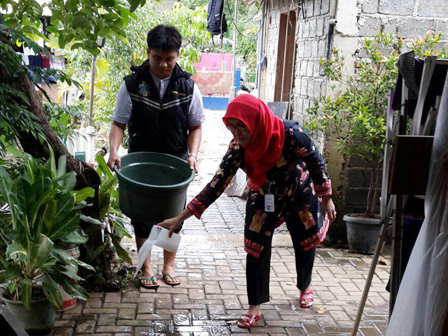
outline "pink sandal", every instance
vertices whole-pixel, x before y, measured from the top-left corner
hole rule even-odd
[[[307,290],[302,292],[299,300],[301,309],[302,308],[310,308],[314,303],[314,294],[313,290]]]
[[[255,326],[261,319],[261,315],[253,315],[245,314],[239,319],[237,325],[241,328],[249,329]]]

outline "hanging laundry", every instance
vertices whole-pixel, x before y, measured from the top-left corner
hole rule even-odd
[[[207,16],[207,30],[213,35],[221,35],[227,32],[227,23],[225,18],[224,9],[224,0],[210,0],[208,5]]]
[[[408,116],[412,119],[417,103],[418,93],[424,65],[424,61],[414,56],[414,51],[411,51],[400,55],[397,65],[399,73],[396,86],[392,94],[392,106],[393,110],[400,110],[401,106],[402,83],[404,78],[405,84],[409,91],[407,110]],[[430,85],[424,105],[422,119],[422,123],[424,123],[431,107],[435,106],[437,96],[441,96],[443,90],[445,78],[448,70],[448,64],[437,64],[434,70],[434,74],[431,79]]]
[[[50,68],[50,58],[49,58],[46,56],[42,55],[41,58],[42,56],[42,68]]]
[[[42,68],[42,56],[40,55],[29,55],[28,57],[29,61],[29,65],[32,69],[32,67],[37,67]]]

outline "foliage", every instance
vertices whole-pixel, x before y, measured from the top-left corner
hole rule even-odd
[[[51,11],[51,25],[47,28],[47,32],[54,34],[58,37],[58,44],[63,49],[66,45],[70,45],[71,49],[81,48],[87,50],[92,54],[97,55],[99,52],[96,42],[98,37],[104,37],[119,36],[124,39],[125,35],[123,29],[127,24],[132,16],[132,13],[138,6],[146,4],[146,0],[129,0],[130,8],[128,8],[128,4],[122,1],[97,1],[93,4],[91,0],[53,0],[46,2],[34,0],[1,0],[0,7],[5,14],[3,15],[5,23],[8,27],[22,27],[23,31],[29,36],[35,38],[39,36],[44,37],[39,30],[40,26],[40,19],[45,11]]]
[[[123,237],[132,238],[125,229],[125,225],[129,225],[130,221],[119,212],[118,199],[118,181],[116,176],[109,169],[104,159],[101,155],[97,155],[96,160],[98,165],[97,172],[101,178],[101,183],[98,196],[99,208],[99,220],[102,224],[102,230],[104,230],[106,245],[113,245],[117,254],[120,259],[129,264],[133,264],[127,252],[121,247],[120,242]],[[93,258],[94,254],[87,253]]]
[[[355,54],[357,69],[353,75],[344,74],[345,59],[338,50],[332,50],[332,57],[328,60],[322,60],[321,63],[328,78],[337,82],[341,86],[332,85],[334,94],[321,100],[315,99],[313,107],[308,110],[311,117],[307,127],[312,130],[324,131],[331,140],[336,140],[339,152],[345,156],[357,155],[374,167],[382,159],[385,128],[385,114],[389,89],[394,87],[397,75],[397,69],[395,65],[398,58],[398,51],[403,42],[393,36],[381,33],[372,39],[364,39],[360,53],[364,52],[366,56],[362,58]]]
[[[41,126],[37,123],[37,118],[27,110],[28,100],[26,96],[20,91],[14,89],[6,85],[0,84],[0,146],[1,149],[9,149],[14,146],[18,146],[17,139],[21,132],[28,132],[33,134],[37,140],[39,134],[42,130]]]
[[[92,196],[94,192],[90,187],[77,191],[72,190],[76,183],[75,172],[66,173],[66,156],[60,156],[57,166],[53,154],[45,164],[41,164],[29,155],[24,153],[18,176],[14,178],[2,167],[0,167],[0,199],[9,205],[10,217],[9,225],[0,228],[0,244],[5,252],[0,258],[0,282],[8,282],[8,289],[12,300],[21,300],[26,308],[30,306],[33,290],[40,288],[47,299],[56,307],[60,308],[62,304],[61,288],[74,297],[86,300],[89,294],[75,281],[80,279],[70,266],[93,269],[91,266],[73,258],[57,245],[58,242],[64,242],[82,244],[88,240],[79,227],[79,211],[81,207],[77,204]]]
[[[50,57],[48,49],[39,47],[36,42],[40,37],[46,43],[48,42],[47,33],[57,40],[57,48],[67,47],[71,50],[85,50],[94,55],[99,55],[99,50],[96,44],[97,38],[115,36],[126,42],[124,29],[130,18],[135,17],[132,12],[140,6],[145,5],[146,0],[111,1],[69,0],[65,1],[59,0],[0,0],[0,23],[5,23],[0,25],[0,107],[0,126],[2,147],[20,137],[21,132],[32,132],[43,141],[43,137],[38,133],[42,128],[38,123],[47,127],[45,119],[36,120],[32,113],[28,113],[27,108],[31,109],[36,115],[40,115],[41,101],[33,100],[36,105],[28,106],[27,96],[35,98],[34,86],[23,86],[23,92],[13,89],[11,83],[18,82],[26,82],[29,71],[37,88],[41,79],[45,80],[52,71],[26,68],[13,50],[14,45],[31,47],[37,55],[41,52]],[[0,238],[7,244],[26,243],[25,252],[7,254],[7,259],[2,259],[2,264],[8,271],[2,273],[2,280],[9,279],[15,284],[11,289],[17,299],[17,293],[28,302],[30,290],[37,280],[42,280],[43,273],[48,276],[44,282],[44,292],[55,305],[60,304],[60,293],[53,290],[54,280],[58,280],[66,292],[76,297],[83,297],[84,293],[80,287],[72,287],[73,283],[72,279],[76,275],[65,276],[64,266],[69,263],[74,263],[55,247],[51,238],[40,235],[35,236],[33,231],[25,242],[18,241],[21,236],[11,236],[9,231]],[[51,187],[55,195],[46,199],[39,211],[54,209],[54,197],[63,193],[63,190],[58,191],[50,173],[39,173],[38,178],[43,180],[36,190],[40,194],[43,189]],[[41,247],[44,242],[47,247],[52,245],[47,259],[42,265],[29,264],[36,256],[26,249],[32,246]],[[5,189],[2,193],[2,197],[11,197],[7,202],[17,202],[17,213],[26,219],[22,197],[17,199]],[[51,226],[47,220],[38,223],[18,222],[11,220],[11,226],[22,225],[36,225],[43,232]],[[66,118],[59,112],[51,117],[61,132]],[[3,187],[17,188],[14,180],[5,173],[1,175],[6,182]],[[49,17],[51,18],[45,32],[41,32],[41,18],[44,22]],[[15,212],[13,203],[10,219],[14,219]],[[77,177],[69,175],[70,187],[75,178]],[[77,235],[78,240],[85,240],[83,236]],[[75,241],[75,232],[69,235]],[[36,273],[28,273],[34,267]],[[20,187],[28,184],[21,182]],[[21,266],[27,267],[22,272]],[[52,273],[56,267],[58,272]],[[45,17],[41,17],[46,10]],[[50,213],[44,215],[54,215]],[[27,277],[24,281],[23,276]]]
[[[436,56],[443,59],[448,59],[448,50],[442,45],[440,43],[443,34],[440,32],[428,31],[424,37],[416,38],[412,39],[412,48],[414,51],[416,57],[424,58],[428,56]]]
[[[120,260],[132,266],[132,261],[126,251],[120,244],[123,237],[131,238],[125,227],[130,225],[130,220],[121,213],[118,204],[118,181],[116,175],[112,174],[102,156],[98,154],[96,160],[98,165],[97,172],[101,178],[101,183],[98,194],[98,203],[99,219],[95,219],[90,217],[82,216],[83,220],[92,224],[86,231],[90,237],[85,245],[86,255],[86,262],[93,263],[100,253],[106,252],[112,260],[115,252]],[[115,276],[108,274],[109,281],[106,283],[104,275],[111,271],[96,267],[97,272],[93,274],[89,274],[86,278],[89,284],[102,290],[109,289],[115,285],[119,288],[127,285],[129,280],[120,273]],[[101,230],[103,244],[99,246],[95,242],[95,233]],[[122,265],[122,269],[126,268]]]
[[[328,140],[333,140],[337,142],[337,148],[340,154],[346,157],[358,156],[372,167],[372,180],[370,186],[366,213],[373,217],[376,200],[376,181],[383,158],[385,137],[386,115],[389,92],[395,85],[398,73],[396,63],[401,49],[404,45],[404,41],[391,34],[378,33],[373,39],[368,38],[364,39],[360,48],[355,54],[355,71],[352,75],[345,72],[347,64],[345,59],[338,50],[332,50],[332,57],[328,60],[321,60],[321,64],[325,71],[326,76],[338,85],[331,85],[332,95],[315,99],[313,106],[307,110],[310,116],[310,121],[305,124],[309,130],[324,133]],[[441,34],[428,33],[424,39],[414,39],[412,47],[418,56],[435,53]],[[443,56],[443,51],[438,53]]]
[[[45,53],[48,57],[50,55],[47,49],[43,48],[27,37],[21,29],[10,29],[3,25],[0,25],[0,75],[13,81],[27,75],[31,78],[35,86],[39,88],[44,97],[50,102],[50,98],[40,84],[50,84],[50,78],[71,85],[79,86],[79,82],[73,81],[61,71],[53,69],[28,68],[24,65],[20,56],[15,53],[14,47],[22,44],[32,49],[37,53]],[[37,139],[44,138],[42,128],[34,114],[28,112],[29,104],[28,97],[22,92],[15,89],[6,83],[0,82],[0,129],[2,130],[0,138],[0,148],[12,150],[14,146],[18,146],[18,139],[21,133],[31,133]],[[62,107],[58,107],[53,104],[49,103],[46,105],[48,113],[50,106],[56,113],[48,115],[55,125],[57,132],[68,134],[70,131],[66,127],[68,124],[64,122],[65,117],[61,112]],[[65,112],[70,114],[72,108]]]
[[[31,132],[36,138],[41,131],[39,122],[27,109],[29,103],[24,92],[16,90],[6,83],[12,80],[25,77],[31,69],[27,69],[21,62],[20,57],[14,53],[13,46],[26,46],[34,50],[35,54],[43,53],[48,57],[52,58],[48,50],[39,46],[36,42],[40,37],[48,43],[47,34],[51,34],[53,38],[57,39],[57,46],[62,49],[66,46],[72,50],[81,49],[86,50],[96,56],[99,52],[96,42],[98,37],[108,37],[117,36],[126,41],[124,29],[136,8],[145,4],[147,0],[128,0],[128,4],[122,1],[98,1],[93,4],[90,0],[70,0],[66,1],[56,0],[45,1],[31,0],[0,0],[0,107],[0,149],[9,148],[17,145],[17,139],[21,132]],[[30,74],[35,84],[46,80],[51,74],[57,79],[62,79],[71,84],[70,78],[64,77],[63,73],[52,70],[33,69]],[[41,20],[44,15],[51,18],[44,35],[41,29]],[[46,95],[45,91],[41,92]]]
[[[0,149],[5,149],[15,145],[17,147],[17,139],[20,133],[24,132],[28,132],[32,134],[37,138],[42,129],[34,115],[27,110],[29,103],[27,96],[23,93],[0,81]],[[21,58],[15,53],[13,47],[15,41],[22,41],[27,38],[18,30],[11,30],[0,24],[0,77],[4,78],[8,77],[15,80],[26,73],[26,68],[21,65]],[[38,48],[31,41],[28,45],[31,47]]]
[[[130,69],[131,65],[139,65],[147,59],[147,33],[158,24],[165,24],[172,25],[178,28],[183,38],[183,42],[178,63],[185,71],[195,73],[194,63],[200,61],[200,51],[210,44],[210,37],[206,30],[206,13],[204,8],[189,9],[180,3],[176,4],[172,10],[156,14],[153,3],[148,3],[136,11],[124,31],[127,37],[126,41],[117,36],[106,40],[106,45],[96,59],[95,76],[93,125],[105,139],[109,130],[117,93],[123,78],[131,73]],[[86,98],[82,105],[86,112],[90,98],[90,79],[91,56],[86,52],[78,51],[69,56],[68,73],[74,75],[82,83]]]
[[[48,101],[44,105],[46,112],[50,125],[60,139],[65,139],[70,136],[74,135],[76,127],[76,123],[86,117],[79,105],[62,105],[58,104]]]

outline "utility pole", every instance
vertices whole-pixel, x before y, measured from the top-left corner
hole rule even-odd
[[[236,57],[237,37],[237,0],[235,0],[234,15],[234,22],[233,51],[233,83],[232,88],[231,99],[235,98],[237,92],[235,80],[236,80],[236,68],[237,64]]]
[[[93,114],[94,94],[95,73],[95,70],[96,56],[92,55],[92,59],[91,78],[90,99],[89,115],[89,119],[88,126],[92,125]],[[97,37],[96,43],[99,49],[102,49],[105,45],[106,38]]]
[[[94,92],[95,74],[95,70],[96,56],[92,55],[92,60],[91,75],[91,79],[90,98],[89,119],[88,126],[91,126],[92,124],[93,112]]]

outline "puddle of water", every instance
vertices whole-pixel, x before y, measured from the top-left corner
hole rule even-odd
[[[170,333],[170,321],[163,322],[159,322],[155,321],[153,324],[154,332],[157,333]]]
[[[214,326],[209,329],[209,334],[211,335],[222,336],[231,335],[231,333],[228,327],[227,327]]]
[[[181,314],[177,315],[174,315],[173,318],[174,325],[179,326],[186,326],[190,325],[190,322],[189,315]]]
[[[195,309],[191,311],[193,320],[207,320],[208,318],[208,314],[206,310],[199,310]],[[194,324],[194,321],[193,322]]]
[[[224,314],[225,312],[224,306],[214,305],[209,305],[208,307],[210,315],[211,314]]]

